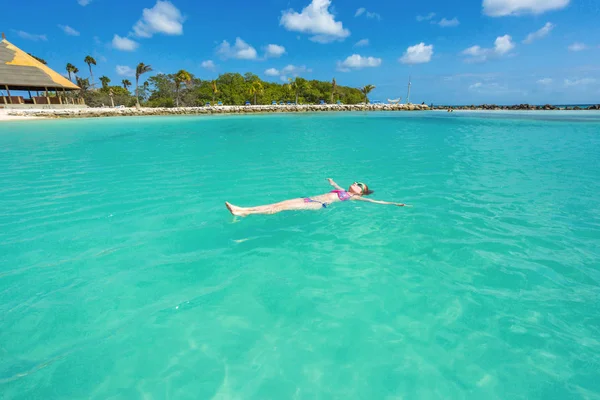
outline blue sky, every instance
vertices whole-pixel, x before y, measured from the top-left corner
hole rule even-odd
[[[279,81],[298,75],[310,79],[331,80],[334,76],[340,85],[357,86],[376,84],[371,99],[405,98],[408,76],[412,76],[411,101],[455,104],[488,103],[600,103],[600,0],[463,0],[459,1],[359,0],[261,0],[257,1],[139,0],[30,0],[26,1],[4,0],[2,10],[12,18],[4,18],[0,28],[15,45],[46,60],[49,66],[62,73],[67,62],[73,63],[82,71],[88,70],[82,59],[89,54],[97,59],[94,76],[107,75],[115,83],[129,77],[138,62],[150,63],[156,72],[172,73],[184,68],[202,79],[211,79],[223,72],[253,72],[266,80]]]

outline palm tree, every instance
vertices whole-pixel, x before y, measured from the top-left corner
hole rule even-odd
[[[336,80],[334,77],[332,81],[332,85],[331,102],[329,103],[333,104],[334,100],[334,95],[337,88],[337,85]]]
[[[190,73],[184,70],[179,70],[175,75],[174,82],[175,80],[176,94],[176,106],[179,107],[179,95],[180,87],[181,83],[189,83],[192,79]]]
[[[80,72],[79,71],[78,68],[73,66],[73,67],[72,71],[76,79],[77,79],[77,78],[76,74]]]
[[[110,78],[106,77],[107,76],[103,76],[98,79],[100,80],[102,84],[102,88],[105,89],[107,88],[109,83],[111,82]]]
[[[84,92],[88,90],[90,86],[88,78],[84,78],[76,77],[77,86],[79,86],[82,92]]]
[[[96,60],[90,56],[89,55],[85,57],[84,62],[89,65],[88,66],[90,71],[90,75],[91,81],[92,86],[94,86],[94,82],[92,70],[92,65],[96,65]]]
[[[263,84],[259,81],[253,81],[249,89],[249,94],[254,96],[254,105],[258,104],[257,103],[257,95],[262,95],[264,91]]]
[[[69,80],[73,81],[72,80],[71,74],[72,72],[74,73],[76,69],[76,67],[70,63],[67,63],[66,67],[66,71],[67,71],[69,76]]]
[[[213,95],[212,100],[214,104],[215,101],[215,97],[218,92],[217,84],[216,80],[213,80],[212,83],[212,87]]]
[[[295,103],[297,106],[298,102],[299,93],[310,88],[309,82],[304,79],[299,77],[297,77],[293,80],[289,77],[288,80],[287,88],[292,91],[295,92]]]
[[[143,63],[139,63],[136,68],[136,97],[137,107],[140,107],[139,98],[139,92],[138,88],[139,82],[139,77],[143,74],[152,71],[152,69],[150,65],[146,65]]]
[[[130,85],[131,87],[131,82],[129,80],[125,79],[123,79],[121,83],[122,83],[123,87],[127,90]]]
[[[372,85],[367,85],[363,87],[358,89],[365,95],[365,103],[369,103],[368,95],[372,90],[376,88],[376,86]]]

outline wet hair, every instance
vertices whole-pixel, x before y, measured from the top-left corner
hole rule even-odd
[[[367,185],[361,182],[357,182],[357,184],[360,188],[361,186],[362,191],[361,195],[368,196],[375,192],[371,190],[370,190]]]

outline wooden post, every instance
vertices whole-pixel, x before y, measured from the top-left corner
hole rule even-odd
[[[7,92],[8,98],[10,104],[14,104],[12,102],[12,100],[9,88],[8,89],[8,85],[5,85],[5,88]]]
[[[63,105],[61,104],[63,104],[62,99],[62,98],[59,94],[58,89],[55,89],[56,98],[57,96],[59,100],[59,104]]]
[[[48,97],[48,89],[49,88],[45,87],[45,92],[46,104],[50,104],[50,99]]]

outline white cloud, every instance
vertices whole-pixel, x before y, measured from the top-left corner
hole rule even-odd
[[[537,83],[543,85],[548,85],[552,83],[553,81],[553,79],[549,78],[545,78],[537,80]]]
[[[418,15],[416,18],[416,19],[418,22],[427,21],[433,19],[436,15],[437,14],[432,12],[424,16]]]
[[[92,2],[92,0],[77,0],[78,4],[82,6],[86,6]]]
[[[568,46],[568,50],[571,51],[576,52],[585,50],[588,47],[584,44],[579,42],[577,42]]]
[[[369,39],[364,39],[360,40],[353,46],[358,47],[368,46],[369,44]]]
[[[459,25],[460,24],[459,20],[455,17],[455,18],[449,20],[445,18],[442,18],[438,23],[439,26],[444,27],[455,27]]]
[[[130,77],[134,77],[135,75],[135,70],[129,66],[117,65],[116,68],[116,73],[121,76]]]
[[[217,47],[217,54],[221,55],[224,59],[233,58],[238,59],[253,60],[257,59],[257,53],[256,49],[241,39],[242,38],[237,37],[234,46],[231,46],[229,42],[225,40]]]
[[[47,41],[47,36],[44,34],[32,34],[24,31],[18,30],[14,32],[20,37],[20,38],[35,41]]]
[[[269,44],[266,46],[265,53],[265,57],[271,57],[275,58],[279,57],[285,53],[286,52],[285,47],[279,45],[273,44]]]
[[[57,26],[65,32],[65,34],[72,36],[80,36],[80,32],[67,25],[60,25],[60,24]]]
[[[494,56],[501,56],[506,54],[510,52],[515,46],[510,35],[505,35],[496,38],[493,49],[487,48],[483,48],[477,45],[470,47],[460,53],[469,57],[465,60],[468,62],[482,62],[487,61],[489,57]]]
[[[314,35],[309,40],[321,43],[328,43],[337,40],[343,40],[350,35],[350,31],[344,28],[341,21],[335,21],[335,16],[328,11],[332,0],[312,0],[310,4],[303,9],[301,14],[291,9],[283,12],[280,23],[286,30],[306,33]]]
[[[574,86],[587,85],[594,84],[598,81],[597,80],[592,78],[585,78],[581,79],[577,79],[573,80],[565,79],[564,82],[565,86],[570,87],[570,86]]]
[[[525,95],[528,93],[520,89],[512,89],[504,85],[499,84],[495,82],[477,82],[471,85],[467,88],[471,91],[484,94],[499,94],[520,93],[521,95]]]
[[[209,70],[213,70],[217,67],[216,66],[212,60],[206,60],[201,63],[201,67],[202,67]]]
[[[264,71],[265,76],[273,76],[271,77],[279,76],[280,80],[286,82],[290,76],[293,77],[299,76],[299,75],[312,72],[312,70],[303,65],[301,66],[297,66],[290,64],[279,70],[275,68],[270,68]]]
[[[381,65],[382,59],[374,57],[364,57],[358,54],[354,54],[349,56],[343,61],[338,61],[337,65],[339,71],[347,72],[351,69],[359,69],[369,67],[377,67]]]
[[[512,16],[517,16],[527,14],[541,14],[548,11],[560,9],[566,7],[570,2],[570,0],[483,0],[483,14],[493,17]]]
[[[102,45],[102,42],[98,36],[94,36],[93,39],[95,44],[98,45]]]
[[[511,51],[515,46],[510,35],[503,35],[505,36],[498,37],[496,38],[494,46],[494,50],[497,54],[502,55],[503,55]]]
[[[280,71],[274,68],[270,68],[264,71],[264,73],[265,75],[270,76],[278,76],[280,75]]]
[[[281,70],[281,74],[287,75],[298,76],[299,74],[312,72],[312,69],[310,69],[303,65],[304,66],[297,66],[290,64],[286,66]]]
[[[543,27],[538,30],[527,35],[526,39],[522,41],[526,44],[531,44],[534,40],[540,39],[546,36],[554,29],[555,25],[549,22],[547,22]]]
[[[364,7],[360,7],[355,13],[355,17],[358,17],[364,14],[366,17],[371,19],[375,18],[379,20],[381,20],[381,15],[375,12],[371,12],[367,11]]]
[[[422,42],[416,45],[408,47],[404,54],[399,60],[402,64],[414,64],[427,63],[431,60],[433,53],[433,45],[426,45]]]
[[[120,37],[119,35],[115,34],[112,41],[112,47],[119,50],[124,51],[133,51],[137,49],[139,45],[140,44],[126,37]]]
[[[169,35],[182,35],[184,18],[179,10],[171,2],[158,0],[156,4],[152,8],[143,10],[141,19],[134,25],[133,30],[134,34],[138,37],[149,38],[158,33],[163,33]]]

